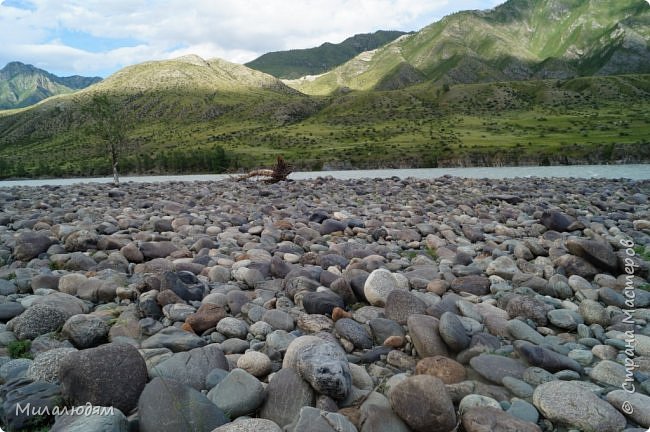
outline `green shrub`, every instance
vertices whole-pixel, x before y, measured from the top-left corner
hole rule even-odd
[[[642,246],[635,246],[634,249],[635,253],[641,258],[646,261],[650,261],[650,252],[647,252],[645,248]]]
[[[11,358],[15,359],[20,358],[33,358],[30,352],[31,344],[31,340],[23,340],[21,341],[14,341],[8,344],[7,347],[8,352]]]
[[[425,246],[425,250],[428,256],[435,261],[436,259],[437,261],[438,256],[435,250],[431,247],[427,245]]]

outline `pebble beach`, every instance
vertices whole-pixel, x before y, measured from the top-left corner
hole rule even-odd
[[[138,183],[27,187],[15,186],[0,189],[0,424],[8,431],[227,432],[431,432],[538,431],[647,432],[650,422],[650,180],[554,178],[473,179],[445,176],[436,178],[335,179],[330,177],[267,184],[251,181]],[[23,407],[41,408],[41,416]]]

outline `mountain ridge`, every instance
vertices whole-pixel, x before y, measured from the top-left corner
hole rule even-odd
[[[317,95],[330,94],[338,89],[371,90],[383,81],[400,81],[405,70],[413,77],[420,74],[420,82],[431,81],[443,84],[538,79],[561,79],[593,75],[612,75],[650,72],[650,5],[644,0],[622,0],[614,5],[600,0],[511,0],[488,11],[467,11],[457,12],[427,26],[415,34],[397,39],[376,50],[371,60],[366,61],[361,58],[365,53],[316,78],[308,77],[284,82],[305,93]],[[413,79],[406,79],[406,85],[414,84]]]
[[[272,76],[236,63],[217,58],[205,59],[193,54],[179,57],[174,59],[150,61],[128,66],[116,72],[90,90],[95,91],[111,91],[117,89],[121,89],[125,91],[139,91],[172,88],[178,89],[183,88],[230,91],[255,88],[264,88],[293,93],[298,93],[284,84],[278,79]]]
[[[70,93],[85,88],[102,80],[100,77],[86,77],[77,75],[65,77],[60,77],[35,66],[15,61],[7,64],[0,72],[0,109],[8,109],[21,108],[32,105],[51,96]]]

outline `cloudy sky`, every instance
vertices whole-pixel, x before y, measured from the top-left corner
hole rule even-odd
[[[450,13],[467,9],[490,9],[505,0],[140,0],[0,0],[0,68],[9,61],[22,61],[61,75],[81,74],[105,76],[124,66],[148,60],[172,58],[191,53],[207,58],[218,57],[240,63],[249,61],[266,52],[317,46],[326,41],[337,43],[352,35],[381,29],[410,31],[419,29]]]

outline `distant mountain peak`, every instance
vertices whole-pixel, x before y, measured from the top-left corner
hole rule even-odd
[[[70,93],[87,87],[102,80],[98,77],[85,77],[79,76],[59,77],[35,66],[17,61],[12,61],[0,70],[0,109],[9,109],[25,107],[37,103],[42,100],[55,95]]]

